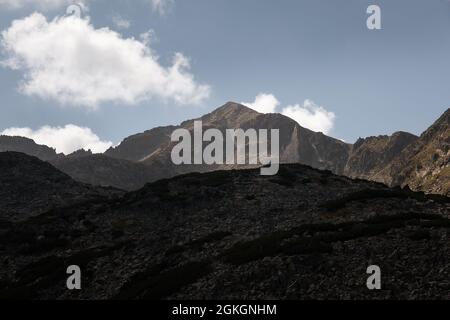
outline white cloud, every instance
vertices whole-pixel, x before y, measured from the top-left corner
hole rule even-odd
[[[198,104],[209,97],[210,89],[208,85],[198,84],[191,73],[189,60],[180,53],[176,53],[171,66],[163,67],[147,42],[133,38],[124,38],[118,33],[107,28],[95,29],[88,19],[80,19],[73,16],[59,17],[49,22],[41,13],[34,13],[27,17],[13,22],[10,28],[1,33],[1,45],[7,58],[2,62],[3,66],[24,72],[24,77],[19,90],[24,94],[54,100],[62,104],[83,106],[94,109],[101,103],[120,103],[132,105],[145,100],[156,98],[181,104]]]
[[[271,94],[261,93],[256,96],[256,97],[254,102],[248,102],[250,103],[243,102],[242,104],[258,112],[263,113],[274,113],[279,105],[280,104],[276,97]]]
[[[334,113],[328,111],[323,107],[316,104],[310,100],[305,100],[303,105],[294,105],[288,106],[282,110],[282,114],[291,118],[301,125],[301,126],[316,132],[322,132],[327,135],[334,127],[334,122],[336,117]]]
[[[282,114],[294,120],[303,127],[318,132],[324,132],[322,133],[327,134],[333,129],[336,116],[333,112],[328,111],[323,107],[316,104],[308,99],[304,101],[303,105],[298,104],[294,105],[289,105],[281,109]],[[240,103],[261,113],[275,113],[280,106],[280,103],[276,97],[272,94],[264,93],[260,93],[256,97],[254,102],[244,103],[246,102]]]
[[[5,130],[0,134],[10,136],[19,136],[29,138],[33,140],[38,144],[42,144],[57,149],[55,150],[59,153],[69,154],[80,149],[90,150],[94,153],[101,153],[105,151],[114,144],[109,141],[103,141],[88,128],[82,127],[70,124],[63,127],[55,127],[45,126],[35,131],[29,128],[10,128]]]
[[[113,23],[120,29],[126,29],[130,28],[131,24],[131,22],[130,21],[125,19],[119,15],[114,15],[112,19]]]

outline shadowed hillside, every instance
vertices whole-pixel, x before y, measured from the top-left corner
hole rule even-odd
[[[0,185],[0,297],[36,299],[112,299],[232,299],[325,299],[450,298],[448,258],[450,251],[449,198],[389,188],[377,183],[346,178],[300,165],[284,165],[276,177],[261,177],[258,170],[220,171],[203,174],[190,174],[152,183],[137,191],[125,194],[113,193],[100,197],[89,197],[90,193],[82,189],[75,203],[70,193],[63,193],[52,209],[42,210],[29,206],[30,215],[16,222],[10,215],[11,210],[23,208],[23,193],[41,198],[43,181],[50,194],[58,194],[58,190],[76,190],[80,186],[48,164],[24,155],[0,153],[2,177],[8,177],[8,186]],[[83,269],[83,290],[75,292],[65,289],[67,265],[78,264]],[[366,287],[366,268],[372,264],[380,265],[383,276],[383,286],[381,291],[369,291]],[[32,181],[24,183],[22,178],[32,176]],[[101,192],[105,189],[88,189]]]

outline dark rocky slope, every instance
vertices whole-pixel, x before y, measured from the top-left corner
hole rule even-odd
[[[0,225],[0,297],[39,299],[105,299],[109,298],[132,299],[214,299],[233,298],[256,299],[385,299],[392,298],[419,299],[450,299],[450,241],[449,198],[422,194],[400,189],[390,189],[381,184],[342,177],[300,165],[284,165],[276,177],[261,177],[258,170],[221,171],[204,174],[190,174],[146,185],[143,189],[108,199],[97,198],[79,202],[75,205],[67,203],[16,222],[10,220],[7,214]],[[23,160],[14,166],[0,161],[0,170],[13,178],[19,168],[23,175],[32,175],[44,181],[48,175],[61,176],[55,184],[55,189],[69,189],[73,182],[47,165],[32,158],[34,165],[21,167]],[[65,286],[67,265],[78,264],[83,270],[83,290],[69,292]],[[366,268],[373,263],[382,268],[382,291],[369,291],[366,287]],[[6,197],[7,204],[14,195],[17,206],[21,206],[21,195],[32,187],[22,182],[10,179],[9,188],[17,191]],[[0,212],[3,217],[5,191],[0,198]]]
[[[95,188],[75,181],[66,174],[59,171],[51,165],[36,158],[21,153],[13,152],[0,153],[0,219],[6,219],[19,220],[28,218],[58,207],[76,204],[82,202],[98,198],[103,200],[112,195],[122,193],[121,191],[111,189]]]
[[[96,186],[113,186],[125,190],[136,190],[143,187],[148,182],[157,180],[159,173],[154,171],[151,167],[146,166],[140,163],[136,163],[126,160],[118,159],[109,157],[102,154],[92,154],[88,153],[83,155],[83,152],[77,152],[77,154],[72,155],[52,161],[51,162],[55,167],[64,172],[78,181]]]

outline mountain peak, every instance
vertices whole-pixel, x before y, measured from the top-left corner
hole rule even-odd
[[[394,132],[392,135],[393,138],[404,137],[414,137],[418,138],[417,136],[408,132],[402,131],[396,131],[398,132]]]
[[[201,118],[201,119],[205,125],[212,123],[223,123],[234,124],[234,125],[248,121],[255,118],[261,114],[256,111],[241,104],[234,102],[229,101],[225,104],[217,109],[206,115]]]
[[[216,114],[224,114],[222,115],[237,113],[251,113],[258,114],[258,112],[242,104],[231,101],[229,101],[222,106],[218,108],[211,113]]]

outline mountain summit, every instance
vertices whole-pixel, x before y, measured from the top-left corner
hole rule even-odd
[[[280,162],[285,163],[298,163],[308,165],[316,168],[329,170],[342,175],[349,154],[350,146],[339,140],[309,130],[302,127],[295,121],[285,116],[278,114],[261,114],[243,105],[233,102],[229,102],[214,111],[200,118],[186,121],[179,126],[174,126],[158,128],[127,138],[118,146],[104,153],[111,157],[135,161],[163,170],[170,176],[193,171],[205,172],[213,170],[228,169],[228,165],[218,165],[212,166],[202,165],[177,167],[171,164],[170,155],[174,145],[171,141],[170,136],[175,129],[185,129],[193,133],[194,121],[202,121],[204,130],[211,128],[219,129],[223,134],[227,129],[269,129],[280,129]]]
[[[419,137],[406,132],[397,132],[390,136],[383,136],[362,138],[352,145],[302,127],[292,119],[280,114],[263,114],[236,102],[228,102],[214,111],[199,118],[185,121],[177,126],[158,127],[126,138],[116,147],[108,149],[103,155],[93,155],[88,152],[80,152],[67,156],[57,154],[53,149],[35,144],[32,140],[18,137],[0,137],[0,151],[13,151],[22,152],[50,162],[76,180],[94,185],[111,186],[127,190],[135,190],[150,182],[191,172],[203,172],[227,169],[242,169],[250,167],[245,165],[230,166],[226,165],[191,165],[175,166],[171,160],[171,152],[175,144],[171,140],[172,133],[177,129],[187,129],[192,135],[195,121],[202,121],[204,130],[215,128],[224,133],[228,129],[280,129],[280,163],[298,163],[353,178],[360,178],[384,183],[390,186],[407,185],[415,190],[433,193],[449,194],[450,190],[449,148],[450,142],[450,109],[445,112],[432,126]]]

